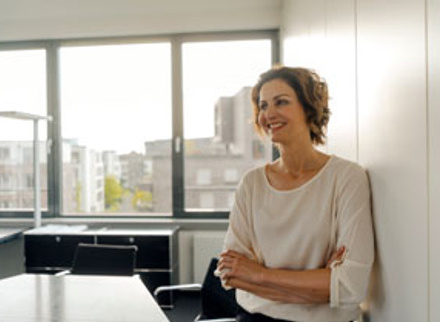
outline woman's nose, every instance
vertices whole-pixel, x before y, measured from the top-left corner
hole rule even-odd
[[[269,118],[273,117],[276,113],[276,109],[274,105],[272,104],[268,104],[265,111],[266,117]]]

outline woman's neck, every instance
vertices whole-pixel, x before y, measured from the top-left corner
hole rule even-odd
[[[280,158],[277,163],[280,171],[287,173],[295,177],[300,176],[307,173],[314,172],[322,168],[322,167],[326,162],[328,160],[329,156],[316,150],[313,145],[303,146],[304,147],[298,146],[292,147],[279,146]]]

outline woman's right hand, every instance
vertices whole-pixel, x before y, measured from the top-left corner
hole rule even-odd
[[[334,262],[335,264],[333,265],[338,265],[342,264],[346,254],[346,250],[345,246],[341,246],[341,247],[333,252],[330,257],[326,264],[326,268],[330,268],[331,267]]]

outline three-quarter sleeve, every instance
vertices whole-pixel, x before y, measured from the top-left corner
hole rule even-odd
[[[350,307],[359,305],[364,299],[367,293],[371,270],[374,259],[374,238],[371,214],[370,195],[370,190],[367,176],[365,172],[362,168],[356,166],[346,172],[344,178],[341,179],[342,183],[337,195],[337,214],[336,249],[344,245],[346,249],[345,257],[341,263],[333,263],[331,267],[330,302],[330,307]]]
[[[251,225],[250,208],[249,210],[250,204],[249,187],[246,181],[246,177],[243,177],[236,191],[234,204],[230,214],[229,225],[226,235],[224,245],[224,249],[230,250],[234,250],[245,255],[250,258],[255,259],[256,255],[253,249],[253,231]]]

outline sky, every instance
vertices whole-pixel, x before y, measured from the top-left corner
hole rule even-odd
[[[171,60],[169,43],[156,43],[152,44],[133,44],[78,47],[63,47],[60,51],[61,109],[62,133],[63,138],[76,139],[79,144],[98,150],[112,150],[118,153],[143,152],[145,141],[171,138]],[[235,95],[243,86],[252,86],[257,80],[259,74],[271,67],[271,49],[269,40],[250,41],[186,43],[182,47],[183,63],[184,138],[210,137],[214,136],[214,106],[219,97]],[[43,50],[29,50],[18,52],[0,52],[0,111],[12,110],[45,115],[46,111],[45,54]],[[0,119],[0,140],[32,140],[32,126],[28,122]],[[42,123],[40,133],[41,139],[46,137],[45,127]]]

